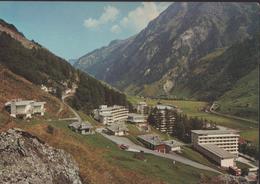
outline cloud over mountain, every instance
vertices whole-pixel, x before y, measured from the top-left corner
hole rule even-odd
[[[115,20],[117,17],[119,13],[119,11],[116,7],[109,5],[105,7],[104,6],[104,10],[100,17],[97,19],[91,18],[91,17],[86,19],[85,21],[84,19],[84,26],[87,28],[95,28],[100,26],[101,25],[106,24],[106,23],[115,21]]]

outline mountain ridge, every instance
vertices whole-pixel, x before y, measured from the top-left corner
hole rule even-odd
[[[62,94],[62,92],[69,88],[74,84],[78,85],[76,92],[72,99],[72,105],[78,109],[81,109],[89,114],[91,110],[98,107],[98,105],[105,104],[112,104],[127,105],[131,104],[127,100],[125,95],[122,93],[106,86],[99,81],[81,71],[74,69],[68,62],[49,51],[36,42],[27,40],[14,26],[3,21],[0,21],[0,39],[0,44],[1,48],[0,53],[0,64],[8,68],[11,72],[24,78],[39,87],[43,85],[57,89],[55,95],[60,98]],[[114,97],[118,95],[118,99]]]
[[[115,43],[113,47],[109,46],[103,47],[81,57],[80,59],[74,66],[91,74],[100,80],[103,80],[111,85],[132,95],[140,95],[150,97],[167,97],[183,99],[188,98],[211,101],[215,100],[232,88],[234,82],[244,76],[237,77],[231,80],[232,85],[223,86],[217,95],[209,86],[206,88],[202,87],[194,93],[196,88],[192,84],[193,78],[199,75],[195,73],[191,74],[192,70],[203,70],[196,64],[200,63],[201,58],[215,54],[222,51],[227,56],[240,49],[234,49],[235,45],[242,47],[241,41],[245,43],[254,37],[259,32],[259,21],[260,9],[258,3],[204,2],[192,2],[186,3],[180,2],[176,2],[171,5],[156,18],[150,22],[146,28],[129,40],[120,43]],[[218,71],[214,70],[213,66],[209,60],[208,64],[202,65],[205,67],[201,76],[205,75],[214,81],[214,75],[218,75]],[[232,56],[226,57],[218,55],[218,60],[224,60],[218,62],[218,68],[230,65]],[[236,71],[245,75],[249,72],[247,67],[243,68],[242,65],[236,65],[234,60],[231,62],[237,67]],[[219,81],[213,84],[220,84],[225,82],[223,77],[219,76]],[[247,65],[258,65],[251,59]],[[226,76],[232,73],[231,68],[225,71]],[[208,75],[206,70],[211,70],[213,75]],[[252,54],[257,58],[257,51],[252,52]],[[216,58],[209,59],[216,61]]]

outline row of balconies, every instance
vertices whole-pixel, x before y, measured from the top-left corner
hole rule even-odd
[[[199,139],[224,139],[231,138],[238,139],[239,136],[237,135],[233,135],[229,136],[199,136]]]
[[[197,141],[238,141],[238,139],[200,139]]]
[[[197,142],[202,143],[238,143],[238,141],[236,140],[200,140]]]

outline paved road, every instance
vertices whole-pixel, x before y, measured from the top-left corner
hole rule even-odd
[[[123,144],[128,145],[130,149],[135,150],[143,151],[143,152],[152,154],[158,156],[166,158],[177,161],[184,164],[194,167],[199,169],[206,170],[214,172],[221,174],[223,174],[214,169],[204,165],[190,160],[174,153],[170,154],[166,154],[157,152],[140,146],[135,144],[128,139],[124,137],[120,137],[116,136],[108,135],[102,132],[102,128],[98,128],[100,129],[96,129],[97,132],[103,135],[103,136],[119,145],[119,144]]]
[[[73,120],[78,121],[78,118],[76,117],[72,118],[61,118],[58,120],[67,121],[72,121]]]
[[[257,166],[251,163],[251,161],[247,159],[242,157],[238,157],[237,160],[238,161],[239,161],[243,163],[248,165],[253,168],[256,168]]]
[[[66,103],[65,99],[70,96],[73,96],[75,94],[70,94],[66,95],[62,95],[62,102],[72,111],[75,116],[75,118],[73,118],[79,122],[82,122],[82,120],[78,113],[71,107]]]

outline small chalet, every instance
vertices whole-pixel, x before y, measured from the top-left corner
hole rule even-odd
[[[119,124],[114,123],[114,124],[109,125],[111,126],[106,127],[107,133],[111,135],[122,136],[127,135],[128,133],[128,128],[124,125],[126,124],[121,124],[117,123]]]
[[[90,134],[94,134],[93,126],[88,122],[74,122],[70,124],[69,123],[69,128],[73,129],[72,130],[81,134],[87,135]]]
[[[141,135],[136,138],[141,142],[148,148],[152,150],[153,150],[163,153],[168,153],[169,151],[169,149],[168,149],[166,144],[163,142],[162,141],[158,135],[154,134],[144,134],[146,135]]]
[[[183,144],[174,140],[166,140],[168,141],[163,141],[163,142],[167,147],[167,152],[176,151],[181,151],[181,145]]]

